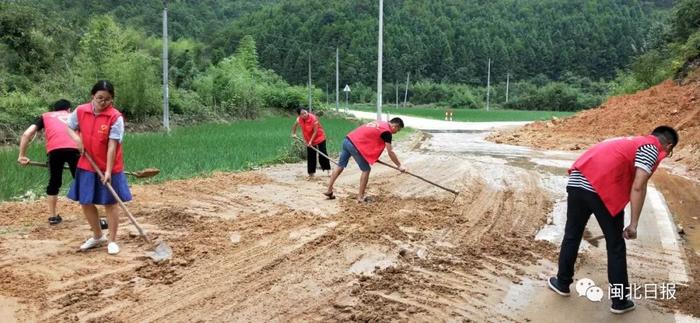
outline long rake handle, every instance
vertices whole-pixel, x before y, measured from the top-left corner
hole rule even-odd
[[[29,161],[28,165],[43,167],[47,168],[49,167],[47,163],[36,162],[34,161]],[[124,171],[125,174],[133,176],[137,178],[142,178],[136,173],[128,171]],[[65,164],[64,169],[70,169],[70,168],[67,164],[66,166]]]
[[[410,175],[420,179],[428,183],[436,186],[442,189],[457,195],[459,194],[457,191],[450,189],[433,182],[426,179],[418,175],[411,173],[407,171],[403,171],[406,173]],[[314,147],[312,146],[306,146],[311,148],[317,152],[321,155],[325,157],[335,164],[339,166],[339,164],[325,154],[320,151]],[[386,163],[380,160],[376,161],[381,164],[397,170],[401,171],[400,169],[392,165]],[[305,144],[306,144],[302,139],[297,137],[297,139]]]
[[[312,149],[318,153],[322,156],[326,158],[333,163],[338,166],[341,166],[336,161],[332,159],[327,155],[323,153],[319,150],[313,146],[305,146]],[[306,141],[305,143],[301,138],[296,137],[296,139],[300,141],[306,145]]]
[[[141,236],[147,243],[152,244],[151,240],[147,237],[143,230],[114,189],[111,184],[112,183],[108,183],[104,186],[106,186],[113,196],[117,201],[122,209],[127,215],[132,224],[136,227],[138,231]],[[104,180],[104,175],[92,158],[85,150],[84,155],[93,168],[98,174],[101,180]]]
[[[403,172],[417,178],[435,186],[452,193],[456,195],[460,194],[456,191],[445,187],[426,179],[420,176],[407,171],[402,171]],[[392,168],[396,170],[400,171],[402,170],[393,165],[387,163],[377,159],[377,163],[379,163],[385,166]]]

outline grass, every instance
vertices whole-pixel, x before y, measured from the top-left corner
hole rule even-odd
[[[503,121],[529,121],[550,119],[554,116],[560,118],[572,115],[574,112],[544,111],[510,110],[494,110],[488,111],[481,109],[452,109],[453,115],[453,121],[474,122]],[[447,108],[419,107],[398,108],[391,106],[384,106],[382,109],[383,113],[387,112],[391,115],[406,115],[440,120],[444,120]],[[365,104],[350,105],[350,109],[374,112],[377,106]]]
[[[160,133],[149,133],[127,134],[123,145],[126,170],[139,170],[150,167],[160,168],[161,173],[152,179],[137,181],[158,182],[166,180],[187,178],[209,174],[215,171],[240,171],[267,164],[296,161],[300,159],[299,149],[294,149],[290,135],[293,118],[269,117],[259,120],[249,120],[223,124],[204,124],[190,127],[176,128],[170,134]],[[16,163],[18,148],[0,149],[0,200],[42,197],[48,180],[48,173],[45,168],[31,167],[22,168]],[[345,135],[357,126],[347,119],[333,118],[322,118],[322,123],[326,133],[329,153],[336,154]],[[30,159],[38,161],[46,160],[43,143],[34,142],[27,153]],[[65,194],[71,180],[69,172],[65,171],[61,195]],[[134,178],[129,178],[130,182],[137,182]]]

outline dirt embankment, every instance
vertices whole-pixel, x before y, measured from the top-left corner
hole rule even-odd
[[[679,131],[680,139],[679,145],[670,160],[686,165],[691,176],[700,179],[700,83],[697,79],[689,78],[685,84],[679,85],[670,80],[653,87],[634,94],[612,97],[600,107],[584,111],[567,118],[536,122],[521,128],[492,135],[488,139],[498,143],[533,146],[548,149],[583,150],[591,145],[611,137],[648,134],[658,125],[670,125]],[[700,70],[696,70],[696,74],[700,74]]]

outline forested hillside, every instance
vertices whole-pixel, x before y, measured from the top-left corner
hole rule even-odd
[[[668,47],[669,39],[680,32],[673,21],[687,21],[692,30],[694,16],[685,13],[699,2],[695,1],[592,0],[586,1],[525,0],[468,1],[446,0],[394,0],[384,2],[384,62],[385,102],[393,102],[396,89],[404,90],[405,76],[411,74],[407,100],[414,104],[435,104],[459,108],[481,108],[485,107],[487,59],[491,58],[491,107],[549,110],[576,110],[598,105],[611,92],[626,92],[650,85],[679,67],[677,62],[692,53],[692,43]],[[190,119],[222,119],[255,116],[260,108],[289,108],[307,104],[308,61],[310,56],[314,105],[334,91],[335,48],[340,52],[340,83],[353,85],[350,102],[374,102],[376,78],[377,1],[268,0],[264,1],[169,1],[171,111]],[[86,99],[89,87],[99,77],[113,80],[119,92],[115,101],[131,120],[139,121],[158,114],[161,108],[162,1],[0,0],[0,138],[6,140],[51,102],[62,97],[77,103]],[[510,100],[505,103],[505,75],[510,75]]]
[[[508,73],[519,79],[528,79],[540,74],[557,81],[566,71],[595,80],[601,78],[610,79],[636,55],[648,49],[653,35],[660,27],[659,9],[665,4],[640,1],[604,0],[577,1],[535,0],[466,1],[456,0],[426,1],[420,0],[385,1],[384,72],[386,81],[403,79],[408,71],[418,79],[476,84],[486,84],[487,58],[493,59],[492,72],[500,81]],[[253,35],[258,42],[261,63],[279,73],[286,79],[296,83],[304,83],[307,56],[310,51],[318,75],[332,75],[334,68],[334,47],[339,46],[344,69],[344,79],[369,84],[375,80],[378,1],[348,1],[292,0],[265,7],[238,20],[215,38],[216,47],[226,47],[229,42],[247,34]]]

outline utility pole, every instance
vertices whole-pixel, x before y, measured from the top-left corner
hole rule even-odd
[[[491,60],[489,57],[488,62],[487,83],[487,95],[486,106],[486,110],[489,111],[490,95],[490,70]]]
[[[378,58],[377,65],[378,63],[377,76],[377,121],[381,120],[382,100],[382,64],[383,34],[383,0],[379,0],[379,21],[378,44]]]
[[[163,3],[164,8],[163,13],[163,80],[163,126],[168,133],[170,131],[169,116],[169,97],[168,74],[168,46],[167,9],[168,1],[164,0]]]
[[[335,93],[336,101],[335,99],[336,105],[336,112],[340,111],[339,110],[339,51],[337,46],[336,49],[336,89]]]
[[[506,89],[505,98],[505,102],[508,103],[509,87],[509,73],[507,73],[507,80]]]
[[[395,98],[396,108],[400,107],[399,106],[399,96],[398,91],[399,93],[398,86],[398,81],[395,81],[395,90],[396,96]]]
[[[309,50],[308,57],[308,105],[308,111],[312,113],[312,99],[311,80],[311,54]]]
[[[405,92],[403,106],[405,109],[407,102],[407,96],[409,81],[410,77],[410,73],[411,72],[407,73],[407,79],[405,88]]]

